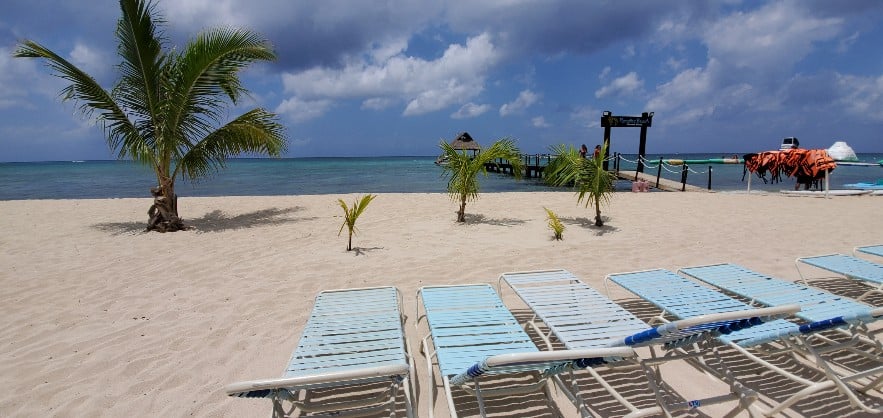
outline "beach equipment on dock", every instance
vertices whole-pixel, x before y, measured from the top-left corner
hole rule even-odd
[[[525,394],[542,390],[545,394],[545,402],[551,407],[552,398],[548,384],[549,380],[561,386],[560,373],[621,360],[636,355],[631,348],[605,348],[540,352],[489,284],[441,286],[422,287],[418,292],[418,322],[425,318],[430,334],[422,339],[421,347],[427,358],[427,370],[431,387],[431,400],[428,406],[428,416],[432,418],[437,389],[432,365],[438,369],[451,416],[457,417],[452,387],[459,387],[476,397],[480,416],[486,416],[485,396]],[[531,375],[531,382],[494,382],[488,378],[526,374]],[[424,308],[424,315],[419,315],[419,306]]]
[[[303,334],[281,378],[239,382],[224,388],[229,396],[252,398],[270,398],[273,403],[273,417],[290,416],[293,412],[306,413],[322,411],[340,415],[362,414],[386,410],[395,415],[397,394],[402,391],[406,416],[414,417],[412,402],[414,392],[411,381],[415,377],[413,363],[403,332],[404,317],[401,311],[401,296],[395,286],[322,291],[316,298],[313,310],[304,327]],[[343,388],[359,392],[339,402],[325,399],[312,402],[311,396],[316,389]],[[289,412],[284,407],[285,401],[291,404]]]
[[[817,256],[798,258],[795,262],[799,275],[806,285],[807,280],[800,268],[800,264],[805,264],[832,272],[843,276],[847,278],[866,282],[873,287],[858,298],[859,301],[876,293],[883,293],[883,265],[843,254],[830,254]]]
[[[799,401],[819,392],[836,389],[847,397],[853,406],[867,412],[881,412],[867,405],[844,382],[867,377],[863,374],[850,378],[843,378],[834,372],[828,362],[810,342],[808,337],[822,331],[842,326],[841,322],[825,321],[813,322],[800,325],[785,320],[779,319],[750,328],[721,335],[717,338],[721,343],[739,352],[759,366],[793,382],[804,388],[775,404],[765,415],[776,415]],[[664,269],[642,271],[611,274],[605,278],[605,283],[612,281],[663,311],[654,320],[667,323],[666,314],[682,319],[712,314],[750,309],[751,306]],[[808,367],[824,372],[826,380],[814,381],[778,366],[754,353],[763,354],[788,354]],[[844,316],[843,320],[849,323],[861,322],[861,318]],[[705,363],[698,364],[709,371],[716,371]]]
[[[793,313],[797,307],[781,307],[770,310],[751,309],[680,320],[652,327],[583,282],[566,270],[537,271],[505,273],[500,276],[500,288],[504,283],[513,290],[535,315],[526,323],[542,337],[548,350],[553,350],[552,335],[570,350],[609,347],[650,347],[651,359],[635,359],[629,363],[634,367],[640,367],[650,380],[649,384],[656,397],[657,406],[650,408],[639,408],[627,400],[596,371],[589,369],[590,376],[630,412],[625,416],[668,415],[675,411],[735,400],[739,401],[733,412],[744,409],[752,410],[751,403],[757,396],[732,379],[724,379],[729,386],[731,394],[681,402],[662,380],[661,364],[690,357],[717,356],[717,351],[711,344],[716,337],[733,329],[744,329]],[[580,391],[575,379],[571,379],[569,390],[572,397],[578,398]],[[617,370],[625,366],[621,363],[616,363]],[[541,325],[545,325],[549,331],[542,330]]]

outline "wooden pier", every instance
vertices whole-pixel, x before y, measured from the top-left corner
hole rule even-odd
[[[631,181],[640,180],[647,181],[650,187],[656,188],[663,191],[673,191],[704,192],[708,192],[709,190],[699,187],[659,177],[657,185],[657,177],[658,176],[646,173],[637,173],[634,171],[619,171],[614,173],[619,179]]]
[[[524,167],[523,177],[528,178],[541,178],[545,167],[551,161],[552,157],[550,154],[536,154],[532,155],[522,154],[522,160]],[[513,171],[512,166],[508,160],[499,159],[493,163],[485,164],[486,171],[513,175]]]
[[[612,172],[619,180],[634,181],[641,180],[647,182],[650,187],[665,191],[674,191],[707,192],[707,189],[664,178],[657,178],[657,175],[633,171],[618,170],[618,164],[614,164],[614,168]],[[528,178],[542,178],[544,169],[554,157],[549,154],[539,154],[527,155],[525,154],[521,156],[524,168],[523,177]],[[513,168],[509,161],[504,159],[499,159],[492,163],[487,163],[485,167],[487,171],[492,172],[513,175]]]

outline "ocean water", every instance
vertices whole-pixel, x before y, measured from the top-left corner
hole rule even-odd
[[[196,181],[178,180],[177,189],[178,196],[223,196],[302,195],[356,193],[445,193],[447,181],[442,175],[442,169],[434,164],[435,157],[367,157],[357,158],[232,159],[222,171]],[[150,197],[149,190],[155,183],[153,173],[147,168],[128,161],[83,161],[79,162],[48,162],[0,163],[0,200]],[[549,187],[536,179],[515,180],[507,175],[491,173],[480,179],[480,192],[532,191],[563,190]],[[711,165],[711,189],[722,191],[746,190],[742,165]],[[883,178],[883,167],[854,167],[840,166],[831,174],[831,188],[841,188],[846,183],[873,182]],[[690,166],[687,183],[707,188],[709,165]],[[756,176],[752,181],[752,190],[774,191],[793,188],[794,181],[789,178],[778,184],[765,184]],[[694,159],[721,158],[719,154],[671,154],[667,155],[648,155],[647,159],[652,161],[661,158]],[[680,181],[680,167],[671,166],[662,171],[662,178]],[[883,154],[859,154],[861,162],[874,162],[883,159]],[[628,182],[622,181],[617,184],[617,190],[630,190]],[[633,170],[635,165],[623,160],[621,170]],[[656,174],[657,168],[648,168],[644,172]],[[627,160],[634,160],[635,155],[623,155]]]

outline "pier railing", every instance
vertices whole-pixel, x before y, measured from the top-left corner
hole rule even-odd
[[[639,181],[643,177],[647,177],[646,171],[656,169],[655,187],[658,189],[673,190],[672,181],[662,178],[662,170],[679,177],[680,191],[685,191],[689,188],[698,189],[694,186],[689,186],[687,182],[689,174],[707,175],[707,189],[712,190],[713,164],[741,164],[745,162],[739,158],[728,158],[696,160],[668,159],[662,158],[651,160],[639,156],[636,160],[625,159],[619,152],[607,159],[613,162],[613,173],[619,178],[625,180]],[[520,154],[524,167],[523,177],[528,178],[542,178],[544,169],[556,156],[552,154]],[[514,175],[511,163],[505,159],[498,159],[493,162],[486,164],[486,169],[491,172]],[[622,162],[633,164],[637,168],[639,160],[642,164],[645,172],[629,171],[622,170]],[[699,171],[691,167],[696,167],[706,165],[708,169]]]

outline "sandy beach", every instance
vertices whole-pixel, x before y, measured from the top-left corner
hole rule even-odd
[[[380,194],[358,221],[359,234],[354,238],[355,251],[346,252],[346,233],[337,235],[342,220],[338,197],[352,203],[356,195],[195,198],[181,197],[180,214],[195,230],[169,234],[143,233],[150,199],[0,201],[0,290],[3,319],[0,331],[0,416],[183,416],[216,417],[269,416],[270,401],[228,398],[223,386],[237,381],[280,376],[301,333],[317,292],[325,289],[393,285],[403,291],[409,336],[415,355],[424,329],[414,330],[415,293],[420,286],[432,284],[493,283],[502,272],[564,267],[601,291],[605,274],[653,268],[669,269],[727,261],[788,280],[799,279],[794,263],[796,257],[839,252],[849,254],[855,245],[883,243],[883,196],[840,197],[829,199],[741,193],[617,193],[603,210],[607,225],[599,229],[592,224],[593,211],[579,204],[571,191],[485,194],[467,206],[467,224],[455,223],[456,204],[445,194]],[[567,226],[563,241],[554,241],[542,207],[553,209]],[[707,390],[707,385],[680,376],[685,392]],[[420,384],[421,417],[429,399],[428,381]],[[418,379],[425,379],[425,358],[417,354]],[[618,301],[632,296],[614,285],[611,296]],[[438,416],[448,415],[443,400],[434,405]]]

